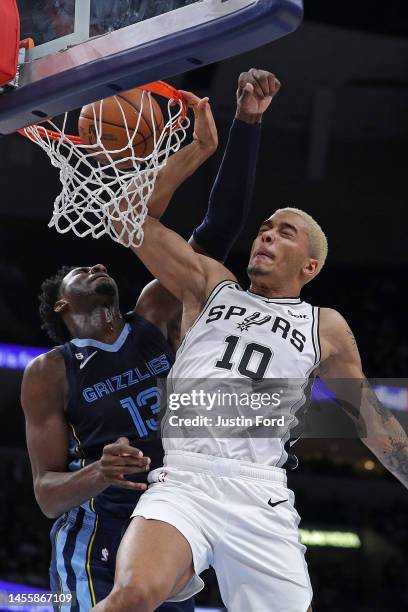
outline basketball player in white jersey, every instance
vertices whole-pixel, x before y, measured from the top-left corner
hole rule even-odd
[[[290,418],[303,401],[307,380],[318,373],[345,401],[357,423],[364,427],[364,442],[382,462],[404,485],[408,487],[408,447],[406,434],[392,415],[382,408],[365,380],[355,339],[344,318],[333,309],[313,307],[299,297],[303,286],[315,278],[323,267],[327,253],[327,240],[321,228],[311,216],[298,209],[284,208],[277,211],[262,223],[251,247],[248,270],[250,289],[244,292],[234,275],[221,264],[197,253],[179,236],[151,217],[146,220],[144,244],[134,250],[156,278],[183,303],[183,340],[171,373],[172,391],[184,391],[182,379],[218,379],[217,389],[230,391],[237,381],[249,381],[254,389],[260,382],[264,392],[269,381],[274,389],[274,378],[291,380],[292,395],[285,416]],[[180,601],[199,591],[204,586],[198,575],[211,564],[215,568],[223,601],[230,612],[305,612],[311,609],[312,592],[298,530],[299,517],[294,507],[294,495],[286,486],[285,467],[292,467],[296,460],[284,442],[289,436],[290,421],[280,437],[250,437],[243,427],[241,437],[217,437],[208,426],[208,436],[190,438],[164,437],[165,458],[164,467],[149,474],[151,485],[138,504],[118,554],[114,589],[108,598],[96,606],[96,610],[151,612],[165,600]],[[355,384],[339,385],[340,379],[350,379]]]

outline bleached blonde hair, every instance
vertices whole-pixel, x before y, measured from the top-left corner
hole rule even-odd
[[[285,207],[280,209],[276,210],[274,214],[281,212],[288,212],[296,214],[302,217],[306,222],[309,228],[309,239],[311,256],[319,261],[315,277],[320,272],[324,265],[328,254],[328,243],[327,238],[321,227],[311,215],[300,209],[293,207]]]

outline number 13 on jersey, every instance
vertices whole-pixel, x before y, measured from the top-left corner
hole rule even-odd
[[[149,431],[157,431],[158,427],[157,419],[155,417],[160,410],[161,395],[162,393],[158,387],[152,387],[139,392],[134,400],[131,396],[125,398],[119,401],[123,408],[129,411],[131,417],[136,427],[138,434],[141,438],[148,437]],[[151,411],[152,415],[150,418],[144,419],[141,413],[141,409],[146,409],[146,407]]]

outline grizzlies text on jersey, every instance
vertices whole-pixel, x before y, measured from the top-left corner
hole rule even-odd
[[[162,447],[157,435],[157,423],[156,419],[160,404],[160,391],[156,378],[167,376],[173,362],[173,354],[167,342],[157,327],[133,313],[126,316],[126,323],[116,342],[111,345],[91,339],[74,339],[61,347],[66,366],[69,389],[69,397],[66,414],[71,433],[69,453],[69,469],[73,471],[101,458],[104,446],[124,436],[152,460],[152,467],[160,464],[162,457]],[[89,510],[112,517],[129,517],[141,493],[111,486],[84,505]],[[146,482],[146,474],[135,474],[131,480]]]

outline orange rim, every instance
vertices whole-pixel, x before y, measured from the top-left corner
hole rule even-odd
[[[158,81],[137,87],[137,89],[148,91],[166,98],[175,100],[177,102],[181,103],[182,107],[181,117],[179,117],[172,123],[171,128],[174,129],[181,126],[181,123],[185,120],[187,113],[187,102],[181,93],[177,89],[163,81]],[[54,130],[46,128],[42,125],[34,124],[18,130],[19,134],[35,142],[36,140],[35,136],[26,130],[34,126],[41,138],[46,139],[47,137],[52,140],[67,140],[76,145],[80,145],[84,144],[80,136],[74,135],[62,134]]]
[[[37,130],[41,138],[46,139],[47,137],[53,140],[68,140],[74,144],[79,145],[83,144],[82,140],[79,136],[71,135],[63,135],[57,131],[51,130],[46,128],[41,125],[34,124],[33,126],[29,126],[26,128],[19,129],[18,133],[31,140],[35,143],[36,139],[32,133],[25,131],[31,127],[35,127]]]

